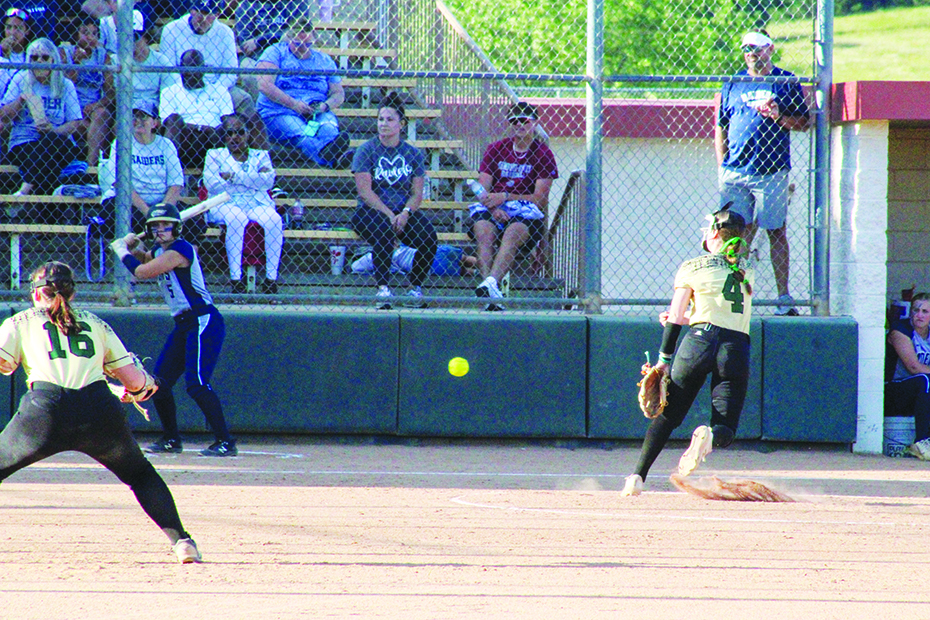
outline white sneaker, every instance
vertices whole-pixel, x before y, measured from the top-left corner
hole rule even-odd
[[[799,312],[795,307],[795,300],[789,293],[781,296],[776,300],[778,304],[775,311],[775,316],[799,316]]]
[[[193,539],[189,538],[185,538],[177,541],[173,546],[173,550],[181,564],[198,563],[202,561],[202,557]]]
[[[637,474],[632,474],[625,479],[625,484],[623,489],[621,492],[621,497],[636,496],[640,495],[643,490],[643,480],[641,476]]]
[[[503,295],[499,288],[495,278],[488,276],[475,290],[476,296],[481,298],[502,299]],[[503,311],[505,307],[501,304],[490,303],[486,307],[486,311]]]
[[[689,447],[680,459],[678,469],[679,476],[689,476],[706,458],[712,451],[713,434],[712,429],[708,426],[704,425],[696,428],[693,433],[691,442]]]
[[[405,295],[405,300],[404,304],[406,307],[423,309],[427,307],[427,305],[423,300],[422,288],[419,286],[414,286],[409,289]]]
[[[905,449],[905,452],[923,461],[930,461],[930,438],[915,442]]]
[[[375,297],[379,300],[376,303],[376,309],[381,310],[390,310],[393,308],[391,302],[382,300],[386,298],[388,299],[392,297],[392,293],[390,289],[387,285],[380,285]]]

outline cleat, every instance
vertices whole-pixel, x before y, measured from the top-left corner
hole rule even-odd
[[[693,433],[690,445],[679,461],[678,472],[680,476],[689,476],[706,458],[706,456],[712,452],[713,434],[712,429],[708,426],[698,426]]]
[[[621,493],[621,497],[636,496],[640,495],[643,490],[643,480],[641,476],[637,474],[632,474],[626,478],[624,487]]]
[[[181,439],[163,437],[154,443],[145,448],[144,451],[151,454],[180,453],[183,451]]]
[[[216,441],[208,447],[200,451],[200,456],[213,457],[228,457],[237,456],[238,452],[234,441]]]
[[[199,563],[203,560],[194,540],[190,538],[185,538],[177,541],[173,546],[173,550],[181,564]]]

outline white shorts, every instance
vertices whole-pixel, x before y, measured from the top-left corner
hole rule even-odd
[[[766,230],[776,230],[785,225],[789,200],[788,170],[784,170],[768,175],[748,175],[720,167],[718,171],[718,181],[720,193],[720,207],[732,201],[731,211],[742,215],[747,223],[753,223]]]

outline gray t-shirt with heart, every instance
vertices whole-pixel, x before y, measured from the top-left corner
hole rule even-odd
[[[353,173],[366,172],[371,174],[373,190],[386,205],[396,212],[400,211],[411,195],[412,180],[416,177],[423,177],[425,173],[424,156],[420,150],[403,140],[395,147],[385,147],[377,137],[368,141],[358,148],[354,156],[351,168]]]

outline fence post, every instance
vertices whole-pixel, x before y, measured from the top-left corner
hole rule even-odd
[[[115,17],[117,34],[117,53],[120,69],[115,75],[116,112],[115,116],[116,158],[116,186],[115,233],[118,238],[124,236],[129,232],[132,206],[131,201],[132,184],[131,173],[131,153],[133,141],[132,124],[133,91],[132,74],[134,59],[133,0],[119,0]],[[115,284],[114,306],[127,306],[131,305],[130,273],[120,264],[115,264],[114,269]]]
[[[599,314],[602,310],[601,279],[601,257],[602,251],[601,224],[602,156],[604,36],[604,0],[588,0],[587,21],[586,144],[586,196],[584,230],[585,273],[582,297],[586,314]]]
[[[830,133],[831,95],[833,60],[833,24],[834,8],[832,0],[818,0],[817,35],[815,39],[815,67],[818,80],[815,92],[816,115],[815,136],[814,217],[812,303],[812,313],[821,316],[830,316],[829,291],[830,229],[830,147],[831,137]]]

